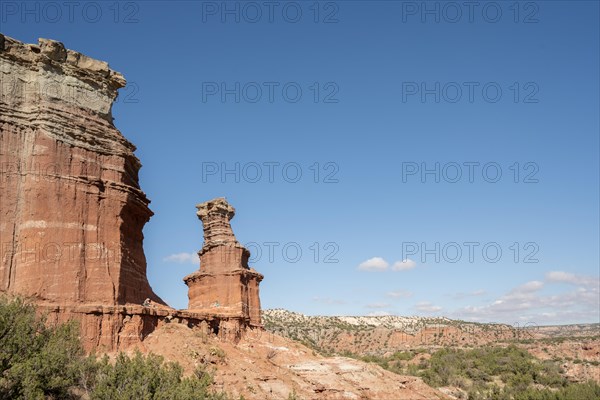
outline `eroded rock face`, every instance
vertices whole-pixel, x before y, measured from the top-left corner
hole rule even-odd
[[[24,296],[35,302],[39,310],[48,313],[49,322],[63,322],[73,318],[80,322],[83,345],[89,351],[111,351],[144,346],[143,340],[164,323],[180,323],[208,334],[217,334],[222,338],[239,340],[246,329],[260,327],[260,304],[258,286],[263,276],[248,267],[249,252],[236,241],[229,222],[235,211],[223,198],[198,205],[198,215],[204,223],[205,243],[201,253],[202,269],[186,278],[189,287],[190,310],[175,310],[165,304],[152,290],[147,280],[142,228],[153,214],[148,207],[149,201],[139,187],[138,172],[141,166],[134,153],[135,147],[114,127],[111,108],[120,88],[126,84],[123,76],[109,68],[108,64],[67,49],[59,42],[43,39],[36,45],[22,43],[0,33],[0,292]]]
[[[231,228],[230,221],[235,214],[234,208],[223,198],[218,198],[213,200],[197,205],[197,216],[202,220],[204,231],[204,245],[199,253],[200,259],[200,269],[184,278],[185,283],[189,286],[189,310],[220,316],[223,320],[228,319],[227,329],[234,332],[245,327],[261,327],[260,312],[259,284],[263,276],[247,265],[250,254],[236,239]]]
[[[28,44],[0,35],[0,244],[0,291],[27,296],[51,308],[58,305],[67,309],[84,305],[112,306],[142,303],[147,297],[162,305],[159,297],[153,293],[146,276],[146,261],[142,246],[142,228],[152,215],[148,206],[149,201],[139,187],[138,179],[139,161],[134,154],[135,147],[113,126],[111,107],[125,81],[122,75],[110,69],[106,63],[67,49],[59,42],[43,39],[36,45]],[[105,318],[97,330],[107,332],[118,328],[118,323]]]

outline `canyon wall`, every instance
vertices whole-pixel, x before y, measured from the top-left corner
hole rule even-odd
[[[116,312],[119,306],[140,305],[148,297],[158,305],[165,304],[152,290],[147,280],[142,229],[152,215],[148,206],[149,201],[139,187],[138,174],[141,164],[134,154],[135,147],[114,127],[111,109],[119,88],[124,87],[126,82],[122,75],[110,69],[106,63],[65,48],[60,42],[40,38],[38,45],[25,44],[0,34],[0,257],[0,291],[27,297],[54,314],[51,318],[61,320],[74,316],[83,321],[82,334],[89,342],[114,347],[127,313]],[[138,323],[134,330],[150,329]]]
[[[142,230],[152,213],[148,207],[149,202],[138,183],[139,161],[134,154],[135,147],[114,127],[111,109],[119,88],[125,86],[125,79],[106,64],[65,48],[58,42],[41,38],[38,45],[24,44],[7,37],[2,37],[0,49],[0,75],[2,84],[0,102],[0,162],[2,167],[0,215],[0,238],[2,245],[2,257],[0,265],[0,290],[17,293],[54,303],[141,304],[146,297],[161,303],[147,282]]]

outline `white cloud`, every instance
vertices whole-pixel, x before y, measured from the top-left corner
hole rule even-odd
[[[368,314],[366,315],[369,316],[388,316],[393,315],[393,314],[387,311],[375,311]]]
[[[433,303],[427,302],[420,302],[415,305],[415,309],[418,311],[427,313],[431,313],[438,312],[442,310],[442,307],[431,304]]]
[[[584,286],[596,286],[596,287],[600,285],[600,280],[596,277],[587,276],[579,275],[562,271],[552,271],[546,274],[546,280],[550,282],[563,283]]]
[[[512,292],[519,293],[531,293],[539,290],[544,287],[544,283],[540,281],[530,281],[520,286],[513,290]]]
[[[412,269],[416,266],[416,262],[410,259],[406,259],[404,260],[395,262],[392,267],[392,270],[397,271],[408,270]]]
[[[389,267],[389,263],[381,257],[373,257],[359,264],[358,269],[366,271],[385,271]]]
[[[400,291],[396,291],[388,292],[386,295],[386,296],[394,298],[407,298],[412,296],[413,294],[412,292],[399,290]]]
[[[200,261],[197,253],[187,253],[184,252],[180,253],[172,254],[164,258],[163,261],[170,262],[180,263],[184,263],[199,264]]]
[[[559,271],[546,273],[545,282],[535,280],[516,287],[512,289],[487,305],[465,307],[452,313],[453,317],[478,321],[513,323],[517,321],[538,324],[559,324],[589,321],[597,321],[600,308],[600,292],[598,278],[581,276]],[[556,294],[545,295],[539,292],[550,283],[565,283],[579,286],[572,290]]]
[[[366,307],[369,308],[375,309],[378,308],[384,308],[389,307],[390,304],[388,303],[370,303],[372,304],[367,304]]]

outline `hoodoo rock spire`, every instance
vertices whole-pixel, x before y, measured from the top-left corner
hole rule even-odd
[[[197,205],[197,215],[203,224],[204,234],[204,243],[202,248],[199,252],[200,260],[200,269],[184,278],[185,283],[189,286],[189,303],[188,310],[192,312],[209,313],[220,317],[228,322],[229,329],[241,330],[246,327],[261,327],[260,311],[259,284],[263,278],[261,274],[248,266],[250,252],[237,241],[231,227],[230,221],[235,214],[235,209],[223,198],[218,198]]]

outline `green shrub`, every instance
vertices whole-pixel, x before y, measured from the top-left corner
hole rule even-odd
[[[152,354],[144,356],[137,351],[134,356],[130,358],[122,353],[118,355],[115,364],[111,365],[106,357],[102,360],[101,365],[95,379],[94,387],[90,394],[92,400],[127,400],[131,399],[148,400],[195,400],[224,398],[224,395],[217,395],[209,392],[209,388],[212,382],[212,375],[201,369],[197,369],[195,377],[183,378],[183,371],[180,365],[175,363],[163,363],[163,357]]]
[[[75,399],[84,396],[94,400],[218,400],[226,398],[225,393],[214,393],[210,390],[212,375],[204,369],[197,369],[193,377],[183,377],[183,368],[177,363],[164,363],[162,356],[151,354],[144,356],[138,352],[131,358],[120,352],[113,365],[106,356],[101,360],[84,355],[78,336],[78,326],[73,322],[55,326],[47,326],[45,318],[36,316],[35,308],[19,298],[0,297],[0,399],[46,400],[51,399]]]
[[[594,400],[600,399],[600,386],[594,382],[583,384],[572,384],[564,377],[559,363],[554,360],[539,361],[525,350],[512,345],[507,347],[487,347],[468,350],[450,349],[441,349],[432,354],[429,360],[423,359],[418,365],[408,364],[403,368],[401,364],[424,350],[397,352],[388,357],[369,355],[361,357],[350,355],[364,361],[375,363],[395,373],[419,376],[428,384],[434,387],[449,386],[456,386],[466,391],[470,400]],[[502,388],[493,381],[500,379],[503,383]],[[540,390],[534,384],[546,387]]]
[[[43,399],[47,397],[64,398],[69,397],[69,389],[77,383],[77,373],[79,369],[79,362],[83,357],[83,353],[78,337],[78,330],[74,322],[54,327],[47,327],[45,318],[36,316],[35,309],[32,305],[26,304],[21,298],[9,299],[3,296],[0,300],[0,398],[23,399]]]
[[[451,385],[457,386],[467,390],[469,400],[566,400],[595,400],[599,398],[600,386],[596,383],[592,382],[585,384],[571,384],[562,376],[560,367],[556,362],[550,361],[539,362],[525,350],[512,345],[508,347],[494,347],[466,350],[442,349],[433,354],[429,361],[426,369],[415,374],[422,377],[427,384],[436,387]],[[500,378],[505,385],[501,388],[492,382],[496,376]],[[538,384],[546,387],[546,389],[534,388],[533,384]],[[407,372],[414,374],[414,369]]]

